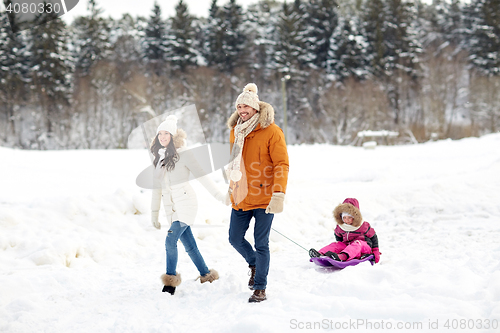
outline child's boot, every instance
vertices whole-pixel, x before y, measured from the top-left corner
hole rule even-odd
[[[320,253],[316,250],[313,248],[312,247],[309,251],[309,255],[311,258],[316,257],[320,257],[321,255],[321,253]]]
[[[329,251],[326,254],[325,252],[325,256],[327,256],[337,261],[345,261],[348,259],[348,255],[347,254],[343,252],[339,254]]]

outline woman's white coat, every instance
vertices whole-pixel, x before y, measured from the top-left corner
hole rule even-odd
[[[196,217],[198,206],[196,193],[189,183],[190,173],[217,199],[223,201],[223,195],[216,185],[209,176],[207,171],[202,168],[191,151],[181,147],[177,151],[180,157],[173,171],[168,171],[164,168],[155,168],[155,182],[158,188],[153,189],[151,208],[152,212],[159,212],[162,200],[169,225],[175,221],[179,221],[189,225],[194,223]]]

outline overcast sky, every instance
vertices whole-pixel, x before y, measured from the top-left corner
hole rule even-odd
[[[143,16],[147,17],[151,15],[152,10],[155,0],[98,0],[99,7],[104,10],[103,15],[115,18],[120,18],[124,13],[128,13],[135,17],[136,16]],[[212,0],[184,0],[188,7],[189,12],[193,15],[200,17],[207,17]],[[68,13],[63,16],[68,23],[73,21],[74,16],[86,15],[88,0],[80,0],[76,7]],[[175,7],[179,0],[157,0],[162,10],[162,14],[164,18],[172,17],[175,13]],[[252,4],[258,2],[258,0],[237,0],[236,2],[246,8],[248,4]],[[218,6],[226,4],[229,0],[218,0]],[[424,2],[430,2],[433,0],[424,0]],[[294,0],[287,0],[291,3]]]
[[[128,13],[134,16],[142,16],[147,17],[151,15],[153,6],[155,0],[98,0],[98,5],[103,11],[104,16],[110,16],[116,19],[120,18],[123,14]],[[204,17],[208,16],[209,8],[211,4],[212,0],[183,0],[188,6],[189,12],[193,15],[200,17]],[[77,6],[67,13],[63,17],[67,23],[71,23],[76,16],[87,15],[87,10],[88,0],[79,0]],[[162,10],[163,17],[166,18],[173,16],[175,13],[175,7],[179,0],[157,0]],[[236,2],[245,8],[250,4],[255,3],[259,0],[237,0]],[[230,0],[218,0],[218,6],[225,4]],[[3,1],[0,4],[0,10],[4,10]],[[424,0],[424,2],[430,2],[433,0]],[[290,3],[294,0],[288,0]],[[470,2],[466,0],[465,2]]]
[[[136,16],[143,16],[147,17],[151,15],[155,0],[98,0],[99,7],[103,9],[103,16],[110,16],[116,19],[121,17],[124,13],[128,13],[135,17]],[[184,0],[188,7],[189,12],[193,15],[207,17],[212,0]],[[79,0],[79,2],[75,8],[63,16],[67,22],[71,22],[75,16],[86,15],[87,11],[88,0]],[[167,18],[173,16],[175,13],[175,7],[179,0],[157,0],[162,10],[162,17]],[[236,2],[245,8],[249,4],[256,3],[258,0],[237,0]],[[222,5],[228,2],[228,0],[218,0],[218,5]]]

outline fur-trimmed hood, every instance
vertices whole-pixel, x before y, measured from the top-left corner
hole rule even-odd
[[[186,144],[186,140],[187,136],[186,132],[182,129],[179,128],[176,133],[176,134],[172,136],[173,144],[174,142],[174,147],[177,149],[183,148]],[[152,147],[157,139],[158,135],[158,133],[152,140],[150,146],[151,147]]]
[[[346,198],[344,202],[336,207],[333,212],[333,215],[336,221],[339,226],[345,224],[342,220],[341,214],[344,212],[348,213],[355,218],[352,226],[357,227],[361,226],[363,219],[359,209],[359,203],[357,199],[353,198]]]
[[[186,132],[182,129],[178,128],[177,132],[174,136],[173,134],[173,142],[176,149],[178,149],[183,147],[186,145],[186,141],[184,140],[188,137],[187,136]]]
[[[258,111],[259,115],[259,123],[263,129],[274,123],[274,110],[272,106],[268,103],[261,101],[259,101],[260,110]],[[227,122],[228,129],[232,129],[236,125],[239,117],[238,111],[235,111],[230,117]]]

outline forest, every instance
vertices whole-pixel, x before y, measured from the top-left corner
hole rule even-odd
[[[212,1],[207,17],[194,17],[182,0],[177,2],[175,15],[164,20],[160,4],[156,2],[147,18],[125,14],[121,19],[105,18],[97,0],[89,0],[87,15],[75,18],[69,25],[59,17],[25,29],[10,12],[0,13],[0,146],[26,149],[110,149],[127,148],[128,137],[134,128],[156,116],[189,105],[195,104],[207,142],[228,142],[227,118],[235,110],[234,101],[246,83],[255,82],[259,88],[259,98],[274,106],[276,124],[283,127],[286,109],[287,144],[327,143],[341,145],[357,144],[359,131],[394,131],[400,133],[393,143],[403,144],[448,138],[456,139],[496,132],[500,127],[500,0],[443,1],[435,0],[430,4],[415,0],[362,0],[258,1],[244,9],[236,0]],[[3,0],[6,6],[13,0]],[[39,15],[40,22],[47,18]]]

